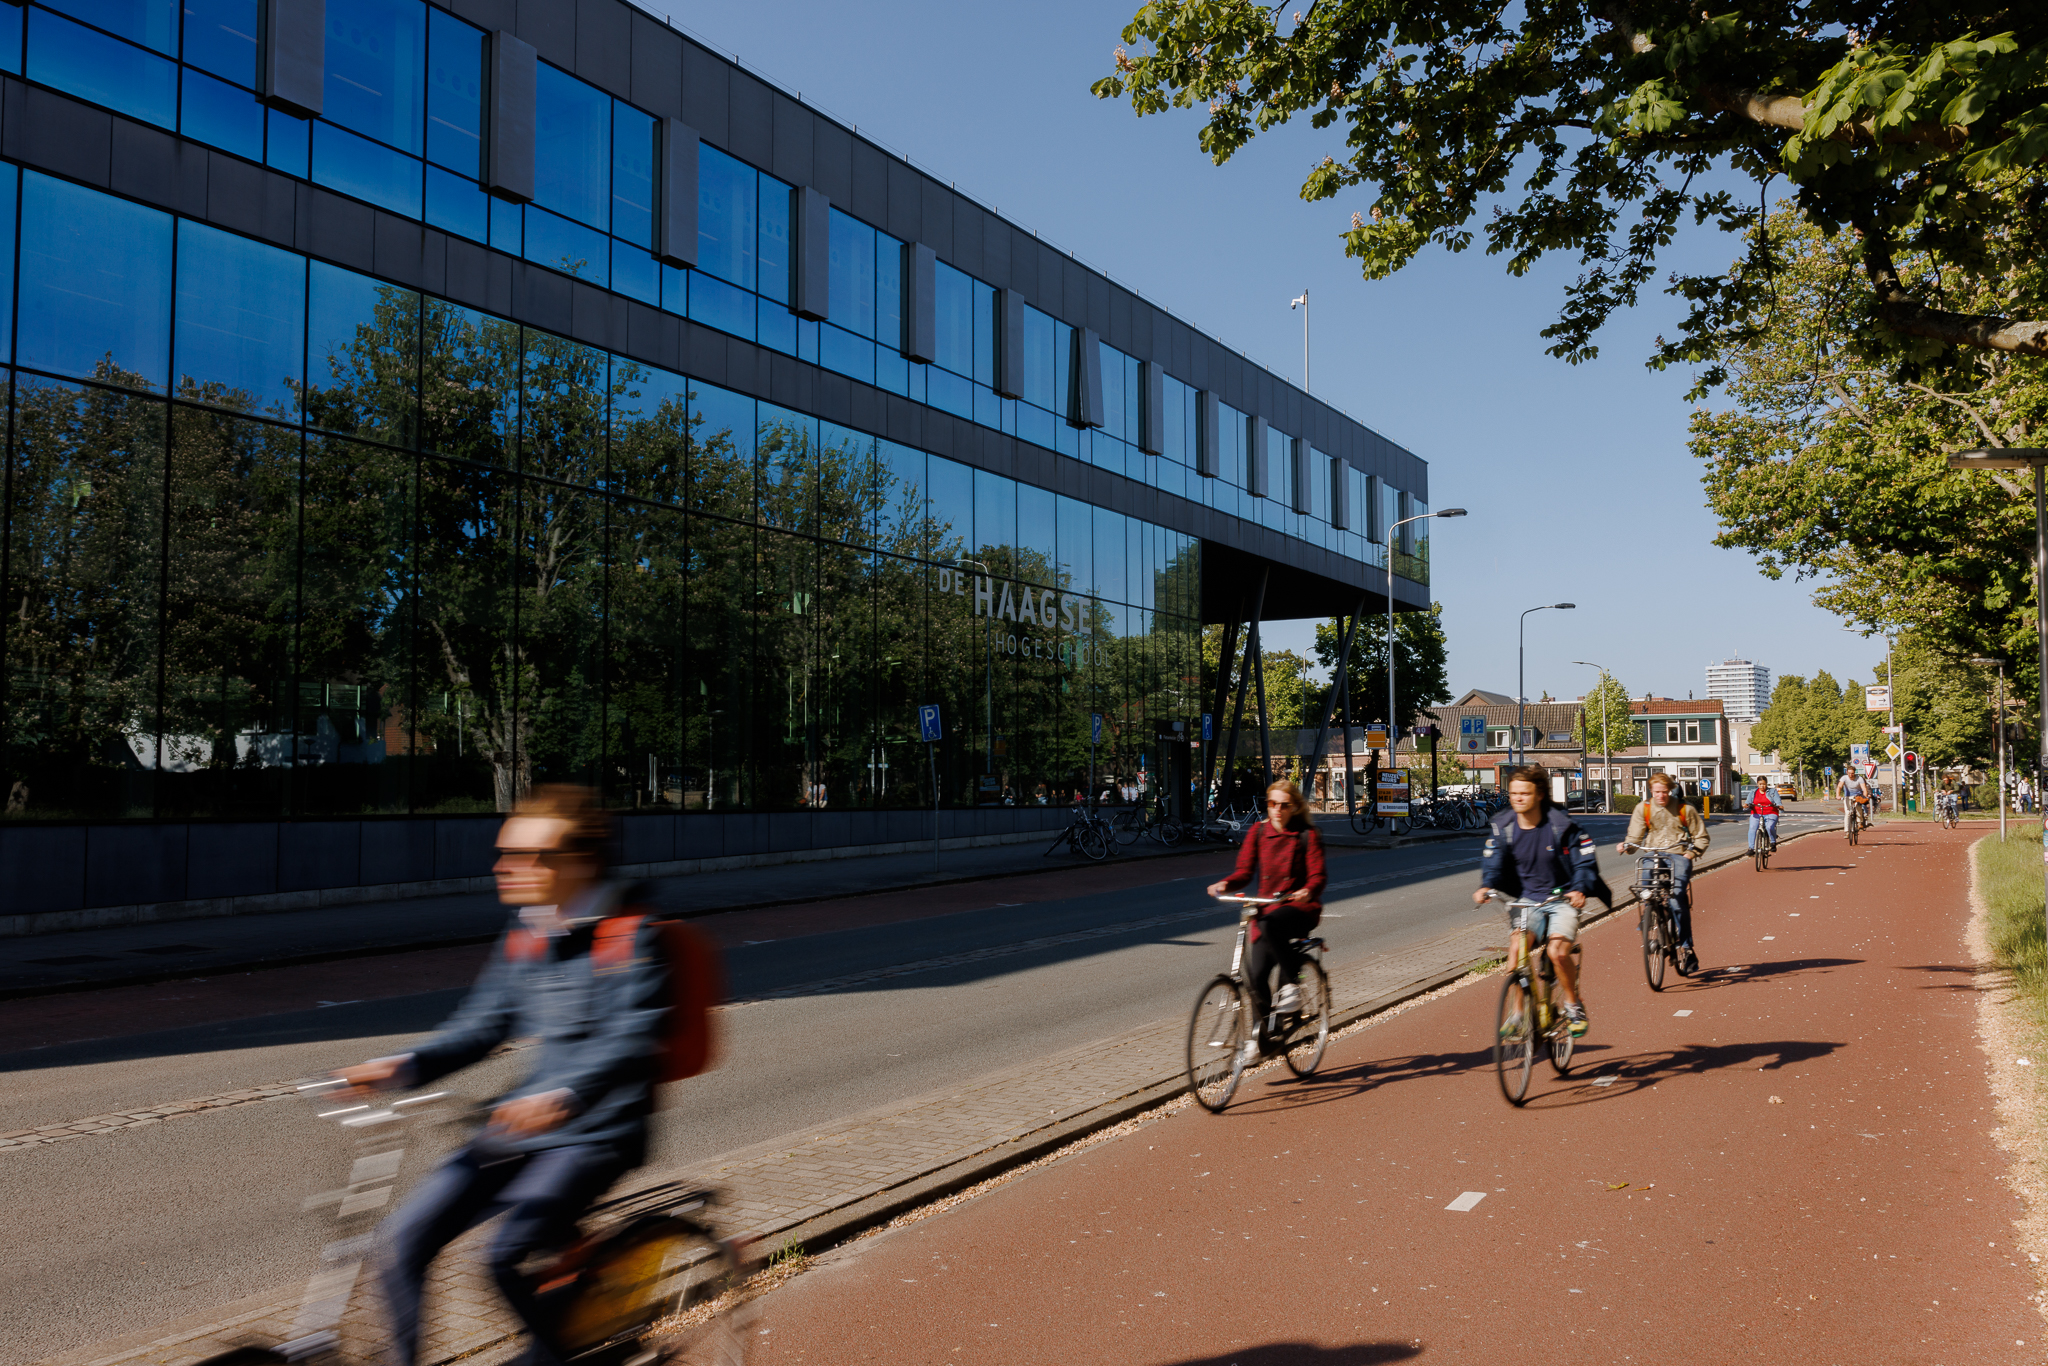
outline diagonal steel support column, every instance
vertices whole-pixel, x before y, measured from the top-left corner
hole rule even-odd
[[[1226,626],[1220,651],[1218,682],[1214,707],[1211,714],[1220,726],[1229,697],[1237,644],[1238,618],[1234,617]],[[1204,770],[1202,789],[1201,812],[1195,814],[1204,819],[1208,808],[1214,804],[1216,766],[1220,743],[1219,738],[1210,738],[1205,745]]]
[[[1341,680],[1348,678],[1349,665],[1360,619],[1363,615],[1365,599],[1362,594],[1355,608],[1343,627],[1338,662],[1326,700],[1305,779],[1304,790],[1310,793],[1322,765],[1331,721],[1335,714],[1341,689]],[[1345,742],[1348,755],[1349,736],[1347,732]]]
[[[1255,687],[1258,710],[1258,724],[1262,764],[1258,798],[1263,798],[1265,789],[1273,780],[1271,740],[1267,702],[1263,681],[1263,660],[1260,631],[1262,607],[1270,571],[1269,567],[1262,572],[1257,599],[1250,625],[1249,651],[1252,664],[1252,679]]]

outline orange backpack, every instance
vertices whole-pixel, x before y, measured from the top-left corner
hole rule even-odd
[[[717,1060],[716,1006],[723,1002],[724,979],[719,951],[709,938],[681,920],[655,920],[670,975],[669,1015],[657,1063],[656,1082],[665,1083],[691,1078],[713,1068]],[[607,916],[596,925],[591,951],[593,971],[601,974],[630,964],[638,929],[649,917],[645,912]],[[507,944],[508,956],[518,959],[532,958],[544,951],[544,939],[524,928],[512,931]]]
[[[669,919],[655,921],[670,970],[670,1011],[657,1065],[656,1082],[667,1083],[694,1077],[716,1066],[717,1054],[715,1007],[723,1002],[724,983],[721,957],[710,939],[684,921]],[[598,924],[592,947],[593,968],[600,972],[631,960],[635,937],[646,915],[640,914],[609,916]]]

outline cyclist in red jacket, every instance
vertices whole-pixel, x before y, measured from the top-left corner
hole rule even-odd
[[[1235,891],[1258,879],[1258,895],[1284,897],[1280,903],[1266,908],[1253,920],[1245,970],[1257,1020],[1264,1021],[1271,1008],[1284,1012],[1300,1008],[1299,974],[1304,961],[1291,942],[1311,934],[1320,919],[1322,894],[1327,881],[1323,845],[1298,785],[1283,778],[1270,785],[1265,795],[1268,817],[1246,833],[1233,874],[1207,888],[1212,897]],[[1277,1000],[1269,995],[1269,980],[1276,967],[1283,969]],[[1256,1056],[1256,1040],[1247,1044],[1251,1056]]]
[[[1777,843],[1777,825],[1782,809],[1772,793],[1767,777],[1759,776],[1748,805],[1750,815],[1749,826],[1748,847],[1751,852],[1755,851],[1759,828],[1763,831],[1771,852],[1775,852]]]

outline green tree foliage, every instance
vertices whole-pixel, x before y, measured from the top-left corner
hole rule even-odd
[[[1603,673],[1598,684],[1584,697],[1574,731],[1574,739],[1589,754],[1618,753],[1646,742],[1646,733],[1642,725],[1631,717],[1629,695],[1623,685],[1611,675]]]
[[[1724,346],[1730,406],[1694,413],[1690,447],[1704,462],[1707,499],[1724,526],[1716,544],[1753,551],[1764,573],[1816,581],[1815,602],[1865,627],[1901,626],[1927,649],[1954,660],[1984,654],[2012,660],[2009,678],[2020,695],[2038,695],[2031,558],[2034,534],[2031,490],[2001,474],[1949,470],[1946,456],[1965,447],[2030,444],[2048,416],[2048,380],[2039,361],[1980,351],[1942,370],[1913,376],[1860,358],[1844,299],[1856,290],[1855,267],[1843,245],[1781,217],[1787,252],[1766,327]],[[1933,263],[1916,258],[1913,269],[1930,273]]]
[[[1404,729],[1413,725],[1422,711],[1450,699],[1447,675],[1447,640],[1443,628],[1441,603],[1433,603],[1428,610],[1399,613],[1395,619],[1394,640],[1397,722]],[[1387,624],[1385,615],[1369,614],[1362,617],[1350,656],[1351,715],[1357,724],[1384,720],[1387,706]],[[1314,650],[1318,664],[1335,680],[1344,641],[1339,622],[1334,620],[1317,624]],[[1329,689],[1324,705],[1333,709],[1339,705],[1334,689]]]
[[[2039,262],[2048,238],[2048,188],[2037,173],[2048,153],[2048,9],[1989,0],[1905,7],[1878,0],[1782,0],[1720,13],[1672,0],[1585,0],[1506,6],[1462,0],[1356,0],[1288,12],[1243,0],[1155,0],[1136,13],[1097,96],[1129,98],[1139,116],[1204,107],[1200,144],[1220,165],[1256,135],[1300,117],[1344,140],[1308,173],[1300,195],[1315,202],[1357,189],[1372,197],[1344,239],[1368,279],[1388,276],[1430,245],[1463,252],[1479,239],[1518,276],[1549,252],[1576,253],[1583,268],[1548,336],[1551,353],[1575,361],[1595,355],[1595,330],[1657,279],[1656,257],[1688,220],[1738,234],[1759,226],[1774,181],[1795,186],[1799,215],[1832,237],[1840,231],[1863,280],[1859,309],[1889,347],[1916,355],[1951,347],[2048,354]],[[1743,273],[1674,275],[1666,288],[1692,307],[1679,339],[1658,345],[1653,364],[1703,359],[1718,332],[1748,324],[1778,271],[1772,238],[1753,236]],[[1897,263],[1906,252],[1923,252],[1940,270],[1911,277]]]
[[[1832,767],[1838,776],[1847,764],[1852,743],[1869,743],[1874,751],[1882,746],[1883,713],[1866,712],[1862,685],[1854,681],[1840,686],[1824,669],[1808,679],[1795,675],[1783,675],[1775,683],[1770,701],[1751,733],[1750,746],[1760,752],[1775,752],[1786,765],[1803,770],[1808,782],[1817,782],[1823,768]]]
[[[1993,733],[1995,690],[1993,672],[1969,665],[1918,633],[1907,633],[1898,640],[1892,655],[1893,705],[1908,743],[1933,768],[1964,764],[1982,767],[1996,766],[1996,752]],[[1883,677],[1881,661],[1876,677]]]

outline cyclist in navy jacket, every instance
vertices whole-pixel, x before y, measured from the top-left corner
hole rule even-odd
[[[538,1037],[526,1078],[495,1103],[488,1126],[418,1185],[381,1231],[381,1271],[397,1366],[411,1366],[417,1357],[422,1279],[439,1250],[468,1228],[503,1213],[487,1259],[501,1293],[526,1324],[532,1339],[524,1366],[558,1366],[531,1286],[519,1268],[530,1253],[565,1242],[584,1210],[644,1158],[659,1050],[665,1038],[671,986],[656,924],[646,919],[636,930],[631,956],[595,962],[592,951],[599,921],[621,911],[634,889],[603,877],[610,818],[584,789],[548,785],[522,802],[501,828],[496,873],[501,899],[518,910],[470,993],[447,1023],[411,1052],[345,1068],[339,1076],[365,1090],[424,1085],[480,1060],[509,1037]]]
[[[1547,941],[1547,951],[1555,967],[1572,1033],[1583,1036],[1589,1024],[1579,992],[1573,950],[1578,934],[1579,915],[1589,895],[1607,899],[1592,838],[1560,808],[1550,805],[1548,775],[1541,766],[1531,765],[1513,771],[1507,784],[1509,809],[1494,814],[1482,856],[1480,886],[1474,893],[1475,904],[1484,904],[1490,890],[1507,897],[1549,902],[1542,917],[1532,912],[1531,930],[1538,942]]]

